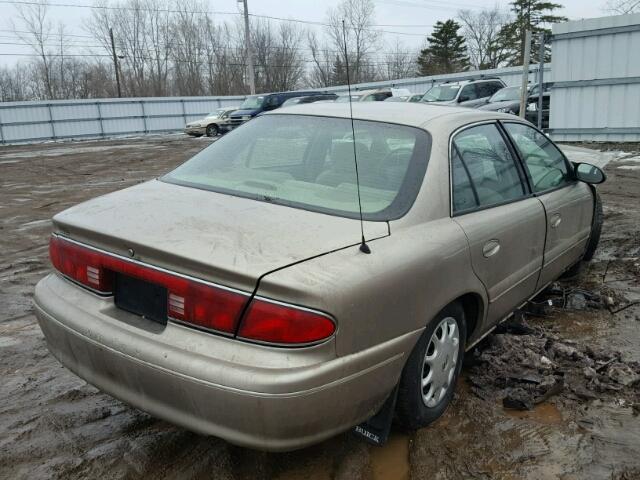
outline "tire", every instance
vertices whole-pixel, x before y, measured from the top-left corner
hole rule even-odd
[[[416,344],[406,363],[401,376],[396,407],[396,416],[399,424],[407,429],[414,430],[424,427],[436,420],[445,412],[453,397],[457,380],[459,376],[463,361],[466,337],[466,325],[463,308],[458,304],[453,303],[441,311],[429,324]],[[451,328],[454,323],[459,337],[455,349],[450,342],[436,357],[430,367],[426,359],[427,349],[432,352],[433,347],[439,338],[439,333],[443,333],[442,325],[445,324],[451,336]],[[427,392],[423,391],[422,380],[432,374],[433,381],[427,385]],[[449,375],[442,373],[433,378],[433,372],[443,372],[448,369]],[[435,388],[440,385],[439,378],[444,380],[446,386]],[[452,353],[457,353],[454,364],[452,364]],[[449,353],[444,358],[440,356],[444,352]],[[427,395],[431,392],[432,396]]]
[[[219,130],[217,125],[215,124],[211,124],[206,127],[206,136],[209,137],[213,137],[218,135]]]
[[[603,221],[603,208],[601,198],[597,191],[596,191],[594,187],[593,192],[595,197],[594,216],[590,237],[583,258],[584,261],[591,261],[598,246],[601,234]]]

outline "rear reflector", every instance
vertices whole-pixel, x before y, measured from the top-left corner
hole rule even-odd
[[[323,314],[305,309],[255,298],[251,303],[241,324],[238,336],[245,339],[267,343],[293,346],[317,343],[329,338],[335,331],[335,324],[331,319]]]
[[[60,272],[71,279],[99,293],[110,294],[114,291],[115,273],[137,278],[166,288],[168,293],[167,298],[168,317],[200,327],[230,334],[235,333],[241,312],[248,299],[248,295],[168,272],[92,249],[53,235],[49,247],[52,264]]]

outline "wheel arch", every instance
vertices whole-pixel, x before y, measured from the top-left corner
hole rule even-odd
[[[485,304],[485,300],[483,296],[477,292],[469,291],[458,295],[441,308],[439,312],[451,304],[459,304],[462,308],[464,312],[467,332],[466,339],[467,346],[474,341],[481,332],[486,308]]]

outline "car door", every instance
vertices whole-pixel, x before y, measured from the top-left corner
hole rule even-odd
[[[485,286],[489,300],[488,313],[489,325],[500,320],[534,294],[542,263],[545,235],[545,214],[541,203],[530,194],[523,171],[509,143],[497,124],[492,122],[468,127],[458,132],[452,137],[451,154],[452,212],[453,218],[464,231],[468,239],[472,266],[475,273]]]
[[[589,186],[574,179],[573,168],[558,148],[547,137],[531,126],[522,123],[507,122],[503,124],[513,142],[525,167],[533,193],[542,204],[546,212],[547,230],[543,267],[538,286],[539,289],[555,279],[564,271],[579,260],[586,247],[590,233],[593,211],[593,195]]]

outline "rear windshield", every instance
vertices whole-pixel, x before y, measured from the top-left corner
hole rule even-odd
[[[258,117],[231,132],[161,179],[167,182],[352,218],[358,218],[358,200],[351,123],[349,119],[298,115],[273,114]],[[419,189],[426,169],[430,140],[426,132],[417,128],[377,122],[356,120],[354,124],[363,215],[366,220],[390,220],[402,216],[411,207]]]

